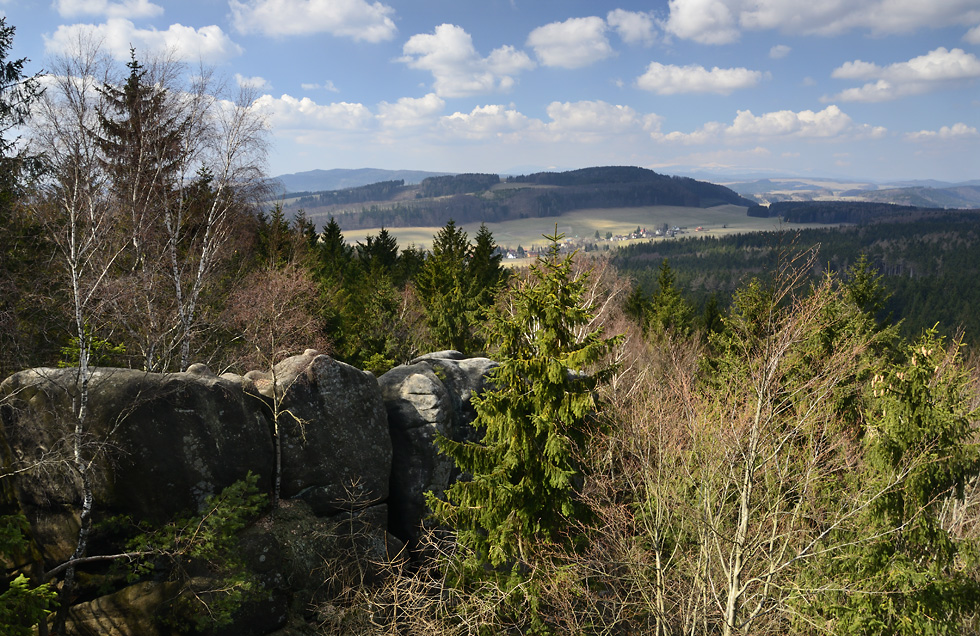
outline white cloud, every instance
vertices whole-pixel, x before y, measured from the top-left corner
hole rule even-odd
[[[259,33],[269,36],[304,35],[323,33],[370,42],[378,42],[394,38],[397,30],[391,15],[395,13],[393,8],[380,2],[371,3],[365,0],[244,0],[228,0],[235,28],[242,33]]]
[[[83,15],[97,15],[109,18],[148,18],[163,15],[164,8],[147,0],[124,0],[120,2],[111,2],[107,0],[56,0],[53,6],[62,18],[72,18]]]
[[[451,115],[443,117],[440,123],[444,129],[454,137],[474,140],[494,138],[506,138],[514,140],[514,134],[532,127],[540,128],[541,122],[537,120],[532,120],[510,107],[495,104],[475,107],[470,113],[456,112]]]
[[[600,100],[594,101],[584,100],[576,102],[553,102],[545,109],[551,121],[543,125],[542,134],[538,139],[545,143],[569,142],[591,144],[605,143],[617,137],[626,140],[632,138],[636,143],[648,138],[647,135],[659,133],[662,118],[655,114],[641,114],[629,106],[612,104]]]
[[[655,22],[651,14],[640,12],[633,12],[620,9],[615,9],[607,14],[606,21],[609,27],[615,30],[621,39],[628,44],[641,44],[647,46],[653,45],[655,38]]]
[[[533,68],[534,64],[526,54],[509,46],[503,46],[492,51],[488,57],[482,59],[474,47],[471,36],[461,27],[449,24],[441,24],[430,34],[415,34],[403,46],[404,57],[398,59],[410,67],[431,72],[434,77],[433,90],[439,97],[457,97],[509,90],[515,82],[515,76],[525,70]]]
[[[308,98],[297,99],[285,93],[279,98],[275,98],[270,95],[264,95],[256,100],[255,105],[269,116],[271,126],[276,129],[295,130],[319,129],[324,130],[361,130],[372,125],[374,116],[368,108],[359,103],[341,102],[321,105]]]
[[[573,69],[587,66],[614,54],[605,33],[608,25],[602,18],[594,17],[572,18],[565,21],[552,23],[536,28],[529,34],[526,44],[533,48],[538,59],[542,65]]]
[[[270,86],[269,82],[265,79],[259,76],[247,77],[239,73],[235,73],[234,78],[238,86],[259,89],[268,89]]]
[[[853,29],[865,29],[876,35],[914,32],[918,29],[963,24],[975,24],[980,18],[980,7],[975,0],[844,0],[817,2],[811,0],[669,0],[669,16],[664,24],[665,30],[679,37],[707,44],[725,44],[737,41],[743,31],[776,30],[789,34],[822,35],[837,35]]]
[[[693,65],[682,67],[651,62],[645,73],[636,80],[636,84],[639,88],[663,95],[686,93],[715,93],[727,95],[736,90],[756,86],[767,74],[743,68],[722,69],[714,66],[710,71],[701,66]]]
[[[654,134],[654,138],[691,144],[725,141],[754,143],[761,139],[830,139],[881,138],[886,132],[885,128],[856,123],[835,105],[831,105],[818,112],[807,110],[796,112],[787,110],[771,112],[756,116],[750,110],[739,111],[732,124],[726,125],[719,122],[709,122],[693,133],[674,132],[664,135]]]
[[[220,27],[214,25],[195,28],[174,23],[164,32],[154,28],[138,29],[129,19],[113,18],[100,25],[84,24],[60,25],[53,35],[44,37],[46,52],[55,54],[70,53],[80,38],[98,42],[117,60],[128,60],[131,46],[136,48],[138,56],[147,52],[154,53],[173,52],[178,59],[195,62],[201,60],[211,63],[221,62],[241,54],[244,50],[226,35]]]
[[[980,25],[979,25],[969,30],[963,37],[964,41],[970,44],[976,45],[980,45]]]
[[[906,134],[905,138],[910,141],[918,142],[939,141],[948,141],[957,139],[972,138],[980,137],[978,129],[960,122],[950,126],[943,126],[937,131],[923,130]]]
[[[727,44],[738,40],[740,35],[735,16],[725,0],[669,0],[669,16],[664,25],[665,30],[683,39],[690,39],[703,44]]]
[[[980,78],[980,59],[957,48],[951,50],[941,47],[906,62],[895,63],[885,67],[860,60],[847,62],[832,72],[832,77],[837,79],[876,80],[859,87],[847,89],[832,97],[824,97],[825,101],[844,101],[877,102],[928,92],[958,81]]]
[[[838,79],[867,79],[881,72],[881,68],[875,64],[862,61],[863,60],[856,60],[852,62],[846,62],[832,72],[831,76]]]
[[[398,99],[395,103],[381,102],[378,106],[378,113],[377,117],[381,125],[389,129],[393,128],[398,129],[411,128],[434,123],[437,117],[445,107],[445,102],[435,94],[431,93],[421,98],[411,98],[407,97]]]
[[[323,84],[313,83],[302,83],[300,87],[304,90],[316,90],[320,89],[329,91],[330,92],[339,92],[339,90],[334,84],[331,80],[326,80]]]
[[[784,58],[789,55],[792,49],[789,46],[780,44],[772,47],[769,52],[769,57],[772,59],[780,59]]]
[[[636,111],[628,106],[610,104],[600,100],[598,101],[561,102],[552,102],[547,108],[547,113],[552,120],[548,127],[552,130],[566,132],[620,133],[640,125],[640,119]]]

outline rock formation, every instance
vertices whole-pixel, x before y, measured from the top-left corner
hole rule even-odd
[[[485,388],[486,375],[495,364],[484,358],[465,359],[457,352],[441,352],[421,357],[378,378],[310,350],[264,371],[216,376],[205,365],[193,365],[186,373],[153,374],[123,369],[97,368],[90,381],[84,452],[95,454],[93,517],[98,521],[120,514],[147,524],[162,524],[178,515],[199,510],[207,498],[253,472],[268,493],[273,489],[276,460],[276,430],[281,451],[281,507],[240,536],[239,554],[259,585],[260,594],[244,607],[226,633],[263,635],[281,627],[290,611],[302,613],[324,593],[324,580],[353,563],[356,576],[371,576],[370,564],[396,557],[404,541],[416,540],[426,512],[425,491],[440,493],[458,476],[450,460],[438,454],[433,442],[436,431],[453,439],[474,438],[471,396]],[[34,369],[15,374],[0,384],[0,451],[5,469],[19,472],[0,481],[6,510],[21,510],[31,523],[31,537],[46,570],[66,560],[74,550],[79,524],[80,482],[62,468],[70,458],[73,424],[70,413],[79,393],[78,369]],[[100,596],[89,590],[89,600],[71,608],[72,634],[172,634],[158,618],[182,594],[164,581],[143,580],[131,585],[118,578],[114,592]]]
[[[438,497],[459,475],[451,459],[439,454],[434,442],[436,433],[457,441],[471,440],[477,435],[471,425],[475,417],[471,397],[485,388],[486,375],[496,364],[487,358],[466,359],[457,351],[443,351],[420,357],[383,375],[379,380],[386,407],[393,446],[393,463],[391,477],[390,530],[403,541],[415,541],[418,537],[426,514],[425,493],[431,491]]]

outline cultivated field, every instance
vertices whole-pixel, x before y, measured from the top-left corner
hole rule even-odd
[[[638,227],[651,229],[665,223],[671,228],[677,227],[686,228],[681,236],[712,236],[790,228],[817,227],[803,224],[784,225],[777,219],[747,217],[745,206],[723,205],[710,208],[655,206],[631,208],[587,209],[569,212],[557,217],[530,218],[487,224],[498,244],[506,248],[516,249],[520,245],[528,250],[545,242],[541,235],[553,233],[557,222],[559,232],[567,238],[593,241],[596,230],[603,238],[608,231],[614,235],[627,235]],[[408,228],[388,228],[388,232],[397,238],[399,246],[403,248],[412,244],[427,249],[431,247],[432,237],[439,231],[440,227],[412,227]],[[346,232],[345,236],[349,242],[364,241],[365,236],[378,234],[380,227]],[[479,222],[462,225],[472,239],[479,227]],[[604,245],[617,246],[626,242],[596,241],[600,248]]]

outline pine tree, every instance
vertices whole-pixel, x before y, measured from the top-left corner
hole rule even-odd
[[[430,330],[437,346],[468,352],[474,348],[471,334],[474,323],[474,300],[471,294],[471,281],[469,273],[469,261],[472,249],[466,232],[456,226],[454,220],[450,219],[434,238],[431,256],[427,258],[417,279],[417,289],[425,309]]]
[[[397,240],[386,229],[382,227],[377,236],[367,236],[365,244],[358,241],[356,251],[365,271],[375,270],[389,276],[393,273],[398,261],[398,249]]]
[[[479,296],[479,304],[486,306],[490,305],[500,287],[506,279],[507,272],[501,265],[503,256],[495,242],[492,233],[483,223],[475,236],[470,261],[470,275],[473,282],[473,293]]]
[[[317,244],[317,274],[322,279],[328,279],[337,284],[343,281],[353,261],[354,250],[345,240],[339,224],[333,216],[320,234]]]
[[[147,71],[135,57],[135,49],[131,49],[131,58],[127,66],[130,72],[124,86],[104,85],[100,90],[106,106],[98,115],[99,130],[93,133],[103,156],[103,163],[112,180],[112,187],[115,197],[129,214],[137,252],[157,208],[167,204],[176,184],[181,162],[186,159],[182,145],[182,139],[187,123],[180,120],[176,110],[170,107],[167,91],[148,82]]]
[[[476,425],[485,432],[480,443],[460,443],[439,436],[438,445],[472,479],[455,483],[447,492],[445,501],[430,498],[437,519],[457,528],[457,540],[471,554],[463,564],[464,576],[497,578],[503,585],[520,579],[535,561],[538,546],[568,542],[574,521],[585,514],[575,495],[583,477],[576,456],[597,426],[595,389],[611,375],[613,369],[602,362],[617,338],[603,338],[601,331],[585,330],[593,315],[585,300],[588,276],[572,274],[572,255],[560,259],[557,229],[547,250],[530,269],[529,277],[512,292],[510,315],[492,315],[489,326],[490,342],[500,363],[490,378],[495,389],[475,398]]]
[[[658,289],[651,299],[652,305],[652,311],[648,318],[648,329],[658,337],[667,332],[673,332],[682,335],[689,333],[693,319],[693,312],[691,308],[681,295],[676,285],[676,280],[667,260],[663,259],[658,276]]]

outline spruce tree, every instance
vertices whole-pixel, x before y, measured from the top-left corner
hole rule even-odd
[[[426,260],[417,278],[417,289],[424,306],[432,337],[437,346],[468,352],[474,349],[472,333],[475,322],[473,312],[475,305],[471,290],[471,281],[469,273],[469,261],[472,249],[466,232],[456,226],[454,220],[450,219],[434,238],[431,255]]]
[[[867,490],[869,503],[854,527],[840,533],[848,550],[831,558],[822,571],[834,584],[820,583],[825,591],[812,608],[839,634],[867,635],[962,634],[965,622],[980,608],[980,585],[971,574],[977,561],[978,547],[976,539],[959,537],[950,529],[949,510],[955,502],[962,501],[966,487],[980,475],[980,452],[975,442],[975,423],[980,413],[971,403],[969,372],[962,366],[958,344],[948,348],[932,329],[906,350],[904,360],[876,373],[871,382],[872,393],[865,438],[865,470],[860,480]]]
[[[658,289],[651,299],[652,306],[647,323],[648,328],[657,338],[668,332],[684,335],[690,332],[694,312],[682,296],[676,285],[676,280],[667,260],[663,259],[658,276]]]
[[[317,275],[322,279],[328,280],[335,284],[339,284],[343,281],[353,262],[354,250],[345,240],[339,224],[332,215],[330,220],[320,234],[316,249],[317,253]]]
[[[483,223],[475,236],[469,265],[470,273],[473,284],[473,293],[479,297],[479,304],[486,306],[491,305],[500,287],[506,279],[507,272],[501,265],[503,256],[495,242],[492,233]]]
[[[103,162],[112,179],[112,188],[117,199],[129,213],[134,224],[146,223],[149,219],[142,218],[153,208],[165,205],[178,177],[181,162],[185,160],[181,141],[188,123],[182,121],[168,102],[169,96],[165,90],[149,82],[146,70],[135,57],[135,50],[131,49],[128,78],[122,86],[104,85],[100,91],[105,100],[105,108],[98,114],[99,130],[95,132],[96,142],[103,154]]]
[[[559,256],[560,234],[546,237],[551,244],[530,269],[529,277],[513,290],[508,315],[492,315],[489,324],[489,342],[500,364],[490,375],[494,389],[474,398],[477,427],[484,432],[481,442],[456,442],[440,436],[437,441],[442,452],[450,456],[470,479],[455,483],[446,493],[446,501],[430,498],[437,520],[455,527],[458,541],[469,555],[461,565],[464,577],[493,578],[505,586],[524,577],[542,545],[570,542],[574,521],[582,519],[584,511],[575,494],[583,478],[576,456],[590,435],[598,429],[596,389],[614,370],[603,362],[617,338],[604,338],[601,331],[589,327],[593,314],[586,300],[588,275],[573,275],[572,256]]]

